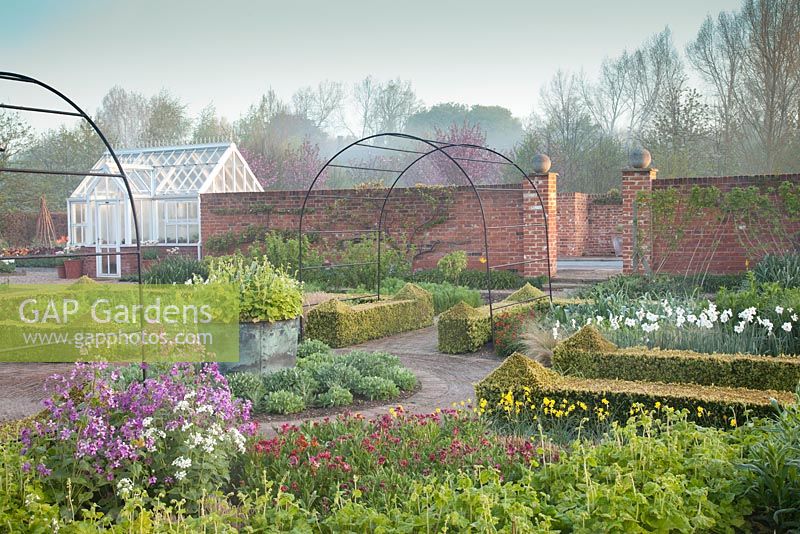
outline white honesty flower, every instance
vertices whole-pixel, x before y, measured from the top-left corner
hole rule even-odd
[[[245,444],[246,440],[239,430],[235,428],[231,428],[228,432],[229,439],[234,443],[237,448],[241,453],[245,453]]]
[[[191,459],[186,457],[178,456],[172,463],[172,465],[181,469],[187,469],[191,467],[192,463]]]
[[[121,478],[117,483],[117,493],[122,499],[127,498],[133,490],[133,482],[128,478]]]
[[[200,405],[197,409],[198,414],[199,413],[204,413],[213,414],[214,409],[213,406],[206,404],[203,405]]]
[[[175,477],[177,481],[179,481],[183,480],[186,476],[186,471],[184,470],[180,470],[176,472]]]
[[[184,400],[182,400],[177,402],[174,409],[176,412],[181,411],[185,411],[189,409],[189,405],[188,401]]]

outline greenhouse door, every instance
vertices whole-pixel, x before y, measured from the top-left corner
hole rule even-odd
[[[106,200],[96,202],[96,229],[97,233],[96,244],[96,252],[101,254],[120,253],[121,235],[121,205],[119,200]],[[96,257],[98,277],[120,277],[121,255],[111,254]]]

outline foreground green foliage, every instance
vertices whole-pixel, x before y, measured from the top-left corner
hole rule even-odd
[[[769,254],[763,257],[758,263],[753,270],[755,282],[760,283],[776,283],[785,288],[795,288],[800,287],[800,253],[794,252],[782,254]]]
[[[13,431],[7,429],[0,440],[0,522],[4,530],[86,532],[107,529],[114,532],[279,531],[320,532],[476,532],[729,532],[754,530],[756,524],[785,532],[796,522],[797,472],[790,459],[800,425],[796,412],[785,411],[775,419],[730,431],[699,427],[680,414],[660,413],[640,408],[628,420],[611,423],[607,434],[594,440],[579,438],[561,450],[552,448],[543,432],[532,437],[499,435],[488,430],[485,417],[464,409],[416,417],[398,408],[372,422],[351,415],[327,422],[282,427],[274,438],[251,440],[232,474],[231,483],[199,498],[191,512],[182,502],[145,498],[137,485],[126,493],[117,512],[90,506],[64,517],[40,492],[40,475],[24,471]],[[771,449],[780,450],[782,461],[764,452]]]

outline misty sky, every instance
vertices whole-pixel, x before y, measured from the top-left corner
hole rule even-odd
[[[411,80],[419,97],[428,105],[446,101],[507,106],[519,117],[527,117],[535,106],[540,88],[558,69],[583,70],[592,77],[605,56],[614,56],[670,25],[679,50],[694,37],[705,15],[740,8],[740,0],[598,1],[416,1],[348,1],[136,0],[0,0],[0,69],[24,73],[55,85],[93,114],[107,90],[115,84],[150,95],[165,86],[188,103],[193,114],[212,101],[220,113],[234,120],[271,85],[287,101],[295,89],[327,78],[352,83],[370,73],[380,79],[399,77]],[[44,103],[0,80],[0,101]]]

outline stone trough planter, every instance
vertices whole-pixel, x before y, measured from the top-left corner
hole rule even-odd
[[[265,322],[257,323],[240,323],[239,340],[239,362],[220,363],[221,370],[225,373],[240,372],[244,371],[264,374],[284,368],[295,367],[299,333],[300,317],[292,319],[270,323]]]

